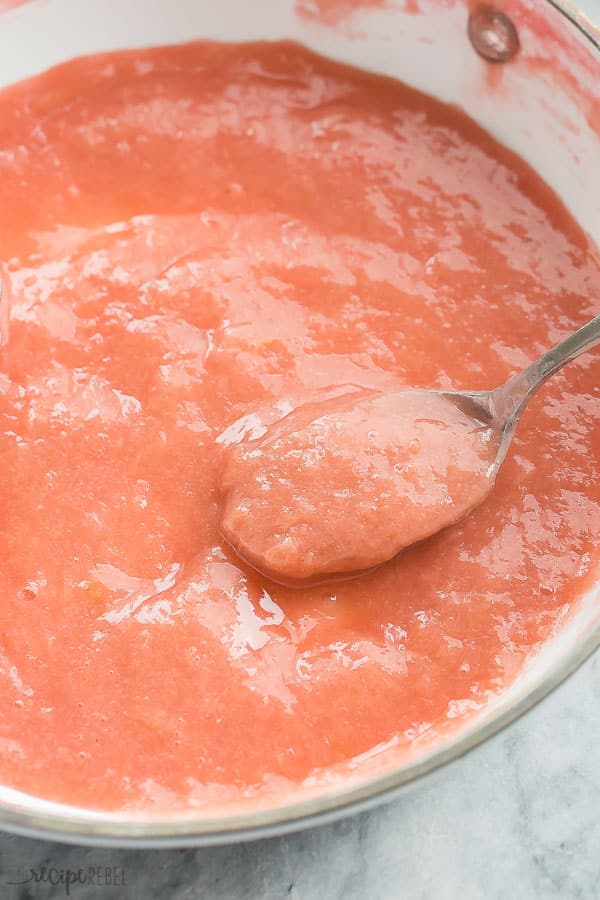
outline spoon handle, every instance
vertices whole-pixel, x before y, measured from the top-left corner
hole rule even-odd
[[[593,347],[600,344],[600,315],[598,315],[531,364],[528,368],[512,377],[503,385],[492,392],[493,407],[496,417],[505,422],[508,427],[513,426],[531,397],[536,393],[540,386],[566,364]]]

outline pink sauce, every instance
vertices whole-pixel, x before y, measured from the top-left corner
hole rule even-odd
[[[551,381],[531,403],[491,497],[468,517],[360,579],[291,589],[266,580],[242,562],[219,533],[219,477],[231,437],[247,435],[343,384],[381,393],[410,387],[484,389],[500,383],[598,311],[599,255],[554,195],[527,166],[458,112],[394,83],[319,59],[296,46],[198,44],[80,59],[0,93],[0,245],[13,296],[9,338],[0,360],[0,619],[0,781],[54,800],[108,809],[196,807],[310,790],[351,761],[357,775],[376,746],[394,746],[399,760],[452,724],[459,725],[514,679],[530,650],[549,637],[596,575],[600,526],[599,356],[590,353]]]

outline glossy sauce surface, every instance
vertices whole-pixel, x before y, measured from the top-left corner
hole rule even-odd
[[[0,781],[54,799],[106,808],[216,804],[231,798],[280,794],[391,741],[401,754],[448,723],[469,716],[515,677],[528,651],[552,632],[593,577],[600,524],[599,357],[590,353],[553,380],[530,405],[492,496],[467,519],[359,580],[293,590],[276,585],[243,565],[219,534],[217,482],[227,444],[344,383],[379,392],[411,387],[474,389],[493,387],[597,312],[598,256],[555,197],[524,164],[495,143],[461,114],[389,81],[337,66],[289,44],[232,46],[198,44],[79,60],[0,94],[0,245],[12,296],[11,337],[2,351],[0,381],[0,699]]]

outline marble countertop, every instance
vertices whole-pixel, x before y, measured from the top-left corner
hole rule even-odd
[[[76,900],[230,900],[491,900],[600,900],[600,654],[596,654],[571,679],[520,721],[432,779],[424,781],[393,802],[339,822],[287,836],[225,847],[155,851],[82,848],[0,833],[0,899],[5,900],[52,900],[66,896],[65,888],[33,883],[10,884],[23,879],[31,868],[109,867],[120,883],[114,886],[70,886],[70,896]],[[594,20],[600,21],[600,0],[581,0],[580,4]]]

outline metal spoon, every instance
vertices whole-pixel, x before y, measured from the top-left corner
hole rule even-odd
[[[565,365],[586,351],[600,344],[600,315],[598,315],[535,361],[523,371],[513,376],[503,385],[489,391],[465,392],[443,392],[467,412],[479,420],[490,424],[501,437],[494,465],[496,473],[504,461],[521,416],[528,403],[542,385]]]
[[[386,562],[403,549],[461,520],[490,494],[526,404],[545,381],[568,362],[600,342],[600,315],[502,385],[490,391],[448,391],[403,389],[387,393],[364,391],[301,406],[270,426],[262,437],[244,442],[235,451],[223,473],[221,532],[241,557],[271,579],[292,585],[359,574]]]

